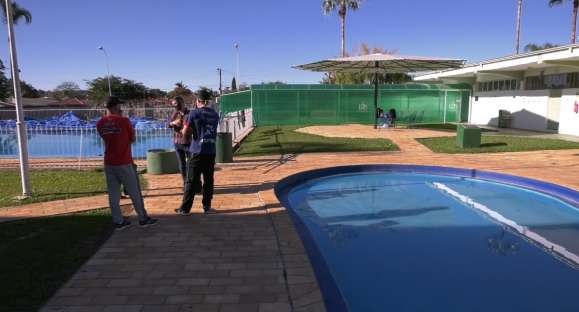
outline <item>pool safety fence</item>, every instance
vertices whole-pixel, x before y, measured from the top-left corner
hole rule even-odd
[[[103,142],[93,124],[85,124],[74,126],[57,126],[53,124],[27,123],[27,129],[29,157],[34,158],[59,158],[78,159],[79,163],[86,159],[102,158],[104,150]],[[145,159],[148,149],[174,149],[173,139],[173,129],[168,128],[165,121],[148,123],[141,126],[135,125],[136,142],[132,146],[133,158],[138,159]],[[234,112],[222,116],[219,127],[219,131],[231,132],[234,145],[239,143],[253,128],[252,110],[245,110],[240,112]],[[18,159],[18,152],[17,129],[13,126],[5,123],[0,125],[0,158]]]

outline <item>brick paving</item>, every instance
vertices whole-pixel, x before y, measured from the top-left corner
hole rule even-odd
[[[175,216],[172,212],[179,204],[182,191],[179,175],[147,176],[150,188],[146,193],[146,204],[149,211],[161,220],[159,225],[148,229],[132,228],[114,234],[103,246],[47,304],[42,311],[325,311],[320,292],[310,264],[288,214],[274,195],[273,186],[282,178],[301,171],[340,165],[361,164],[424,164],[479,169],[513,174],[553,182],[579,190],[579,150],[546,151],[496,154],[470,154],[460,155],[434,154],[415,142],[413,138],[441,135],[439,131],[398,129],[388,132],[380,131],[402,147],[400,152],[327,153],[246,158],[237,158],[233,164],[220,164],[216,176],[216,192],[214,205],[220,214],[204,216],[198,199],[195,203],[192,217]]]

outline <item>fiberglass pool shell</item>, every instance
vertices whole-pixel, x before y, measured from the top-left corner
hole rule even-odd
[[[321,169],[299,173],[284,179],[276,185],[275,191],[282,204],[288,209],[312,263],[328,311],[579,311],[579,302],[576,298],[579,288],[579,192],[557,185],[515,176],[474,170],[428,166],[398,165],[363,165]]]

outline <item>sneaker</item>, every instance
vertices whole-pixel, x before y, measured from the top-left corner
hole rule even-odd
[[[158,220],[150,217],[143,221],[139,221],[139,225],[142,227],[146,227],[154,225],[158,223]]]
[[[204,213],[207,214],[214,214],[218,213],[218,211],[210,207],[203,207]]]
[[[179,208],[174,210],[175,212],[176,213],[181,216],[187,216],[191,213],[182,210]]]
[[[120,231],[130,227],[132,223],[127,220],[123,220],[123,222],[114,225],[115,229],[115,230]]]

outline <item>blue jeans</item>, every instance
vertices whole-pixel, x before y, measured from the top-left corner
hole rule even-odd
[[[190,158],[189,145],[181,144],[175,144],[175,149],[179,163],[179,167],[182,177],[184,181],[186,180],[187,168],[187,160]]]

